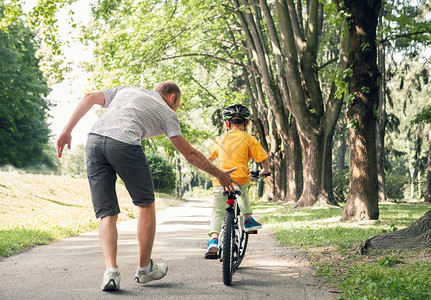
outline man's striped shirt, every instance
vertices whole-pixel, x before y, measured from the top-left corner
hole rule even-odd
[[[92,133],[108,137],[126,143],[140,145],[141,140],[146,139],[164,134],[169,138],[175,136],[182,135],[177,115],[166,103],[158,92],[133,86],[120,86],[122,87],[111,88],[103,91],[105,98],[105,103],[103,107],[107,108],[100,118],[94,125],[89,133]]]

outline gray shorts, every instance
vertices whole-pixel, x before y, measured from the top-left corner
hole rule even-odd
[[[153,183],[150,169],[141,145],[133,145],[125,143],[106,137],[94,134],[90,134],[88,138],[86,146],[87,166],[87,175],[89,182],[94,210],[97,218],[116,215],[120,212],[115,186],[117,175],[118,174],[124,183],[133,201],[136,206],[142,206],[154,202],[154,196]]]

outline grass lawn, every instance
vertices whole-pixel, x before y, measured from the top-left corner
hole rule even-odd
[[[35,245],[47,244],[49,242],[86,231],[97,229],[99,223],[94,214],[87,179],[83,178],[74,178],[59,176],[24,174],[20,174],[16,172],[0,172],[0,257],[9,256]],[[117,183],[117,192],[122,212],[118,220],[124,220],[137,217],[138,211],[131,201],[124,186]],[[169,202],[173,197],[159,193],[156,197],[167,199],[166,201],[156,201],[156,209],[167,207]]]
[[[273,227],[274,236],[280,241],[281,245],[303,248],[309,254],[312,264],[316,270],[317,275],[324,277],[337,293],[339,299],[431,299],[431,249],[425,249],[418,251],[374,251],[364,256],[359,253],[359,244],[372,236],[404,228],[426,213],[431,207],[427,205],[410,203],[401,204],[385,203],[380,205],[380,219],[377,223],[373,222],[340,222],[342,208],[315,208],[293,209],[291,205],[263,202],[254,202],[253,206],[254,214],[258,214],[262,223]]]

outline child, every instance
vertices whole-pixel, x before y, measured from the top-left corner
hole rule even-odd
[[[225,108],[223,112],[223,116],[226,125],[229,129],[229,131],[221,135],[218,139],[208,158],[211,162],[218,157],[218,167],[223,170],[228,170],[236,167],[237,169],[229,175],[241,185],[241,195],[237,198],[241,213],[244,219],[244,227],[246,232],[255,231],[263,226],[251,217],[252,212],[250,206],[248,191],[250,180],[248,164],[250,159],[254,159],[258,162],[262,163],[263,168],[260,173],[262,177],[269,172],[269,167],[268,156],[256,138],[250,135],[245,131],[250,119],[250,111],[246,106],[239,104],[234,104]],[[227,195],[223,196],[223,191],[217,179],[212,179],[214,187],[214,201],[209,233],[212,239],[207,243],[208,247],[205,257],[208,258],[207,253],[217,253],[219,249],[218,243],[218,239],[225,213]]]

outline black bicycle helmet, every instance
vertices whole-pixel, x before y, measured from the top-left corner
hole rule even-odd
[[[250,119],[250,113],[249,109],[245,106],[241,104],[234,104],[225,108],[223,112],[223,116],[224,120],[237,124],[245,123],[246,121]],[[232,118],[237,117],[234,119]]]

